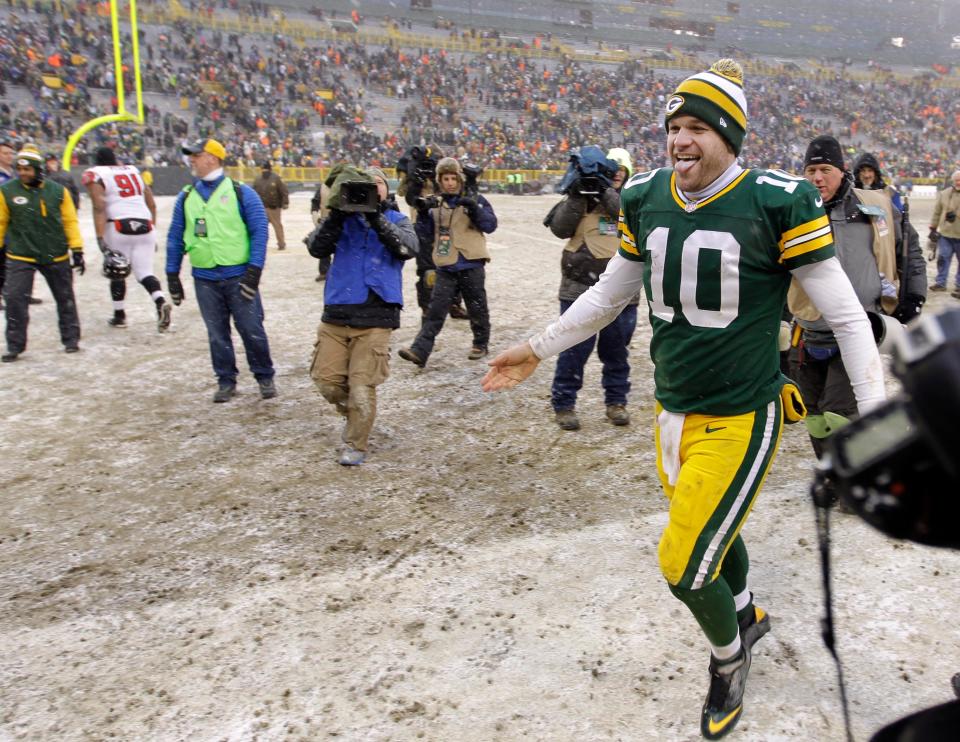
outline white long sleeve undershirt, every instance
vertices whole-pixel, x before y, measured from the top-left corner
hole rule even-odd
[[[861,414],[878,405],[885,399],[882,364],[867,317],[836,257],[794,269],[793,274],[831,327],[838,344]],[[614,319],[629,301],[642,288],[643,262],[625,259],[616,253],[596,284],[578,298],[565,313],[529,341],[535,355],[542,360],[555,355],[597,333]]]

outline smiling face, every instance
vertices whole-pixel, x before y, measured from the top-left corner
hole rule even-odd
[[[877,173],[871,166],[862,166],[858,173],[859,179],[865,188],[869,188],[873,185],[877,178]]]
[[[673,165],[678,185],[684,192],[698,192],[709,186],[735,161],[736,157],[730,145],[709,125],[697,118],[687,115],[681,115],[670,120],[668,128],[667,151]]]
[[[840,186],[843,180],[843,171],[829,164],[814,164],[806,167],[803,174],[806,179],[817,188],[820,193],[822,199],[825,203],[829,201],[833,198]]]

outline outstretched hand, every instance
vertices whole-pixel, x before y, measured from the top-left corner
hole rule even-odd
[[[524,342],[501,353],[487,363],[490,368],[481,381],[484,392],[492,392],[507,389],[512,389],[532,374],[540,363],[540,359],[535,355],[529,343]]]

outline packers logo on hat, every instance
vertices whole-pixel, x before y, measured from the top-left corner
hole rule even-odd
[[[38,169],[42,169],[43,163],[43,159],[40,153],[32,145],[25,145],[16,155],[16,165],[23,167],[32,167]]]
[[[743,90],[743,70],[735,60],[721,59],[714,63],[708,70],[691,76],[682,81],[666,105],[664,125],[668,128],[670,119],[678,115],[689,115],[701,120],[720,134],[729,144],[736,154],[740,154],[747,127],[747,105]]]
[[[665,112],[667,116],[671,115],[685,102],[683,96],[678,95],[674,95],[666,104]]]

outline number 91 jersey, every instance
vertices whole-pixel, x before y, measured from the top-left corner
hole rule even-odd
[[[132,218],[150,221],[151,214],[144,198],[145,186],[140,172],[135,166],[119,165],[117,166],[98,166],[87,169],[82,175],[82,182],[85,186],[91,183],[98,183],[103,185],[106,215],[109,220],[116,220]]]
[[[832,233],[818,191],[805,180],[777,170],[745,170],[715,196],[692,203],[678,191],[672,167],[634,175],[621,190],[620,253],[626,259],[644,262],[643,279],[653,331],[651,354],[655,367],[656,397],[666,410],[732,416],[753,410],[778,396],[782,385],[777,344],[782,311],[791,278],[789,270],[834,256]]]

